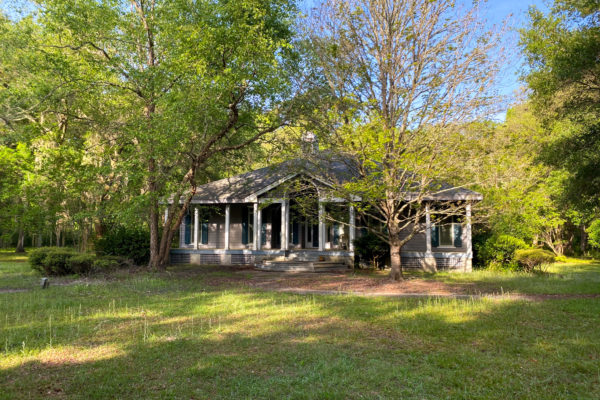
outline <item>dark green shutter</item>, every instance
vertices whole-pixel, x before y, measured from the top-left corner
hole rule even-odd
[[[261,224],[261,245],[266,245],[267,239],[267,226],[264,222],[262,223]]]
[[[247,243],[248,245],[248,227],[249,229],[248,220],[248,208],[243,206],[242,211],[242,244],[246,245]]]
[[[431,243],[432,247],[439,247],[439,228],[437,225],[433,225],[432,227],[431,225]]]
[[[298,244],[299,242],[299,226],[298,222],[293,222],[292,225],[292,243],[294,244]]]
[[[203,221],[201,227],[201,243],[204,244],[208,244],[208,221]]]
[[[191,224],[192,219],[191,215],[187,214],[185,218],[185,221],[184,228],[185,226],[184,242],[186,245],[191,244],[191,238],[192,222]]]
[[[312,243],[313,247],[318,247],[319,245],[319,225],[313,225],[312,228],[313,232]]]
[[[335,245],[339,245],[339,238],[340,240],[339,231],[339,224],[335,223],[333,225],[333,244]]]
[[[458,223],[454,223],[456,224],[453,224],[454,234],[454,247],[462,247],[462,225]]]

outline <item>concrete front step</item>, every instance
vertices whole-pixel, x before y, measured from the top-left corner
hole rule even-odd
[[[334,262],[311,262],[289,261],[284,261],[266,260],[261,263],[256,265],[256,269],[266,271],[289,272],[320,272],[343,271],[348,269],[347,265],[345,264]]]

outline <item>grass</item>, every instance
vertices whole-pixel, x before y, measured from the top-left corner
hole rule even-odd
[[[37,279],[18,260],[0,261],[0,288],[36,284],[31,291],[0,293],[0,398],[145,399],[180,398],[184,399],[275,398],[316,399],[404,398],[409,399],[600,399],[600,300],[587,297],[541,301],[474,299],[412,298],[398,299],[345,296],[304,296],[237,288],[222,288],[206,285],[211,273],[191,276],[172,270],[170,274],[140,273],[132,276],[120,275],[96,284],[53,285],[45,291],[37,287]],[[529,277],[533,280],[547,280],[538,286],[519,274],[471,274],[473,282],[510,282],[515,290],[572,293],[578,288],[588,290],[587,280],[595,281],[598,294],[599,264],[574,264],[556,267],[565,278]],[[440,274],[433,279],[464,282],[469,279],[467,274]]]

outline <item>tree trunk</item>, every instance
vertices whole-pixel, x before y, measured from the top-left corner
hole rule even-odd
[[[398,281],[399,280],[403,280],[403,275],[400,252],[402,247],[397,244],[393,242],[390,246],[391,266],[390,279]]]
[[[25,237],[24,231],[22,225],[20,225],[18,231],[18,238],[15,253],[25,253],[24,245]]]
[[[164,270],[166,266],[161,261],[159,255],[160,251],[159,246],[159,230],[158,201],[155,196],[157,191],[155,177],[155,161],[152,157],[149,161],[148,171],[150,176],[149,183],[149,192],[153,196],[150,205],[149,225],[150,231],[150,257],[149,268],[154,269]]]
[[[583,257],[586,253],[587,249],[587,233],[585,227],[586,226],[582,223],[580,226],[581,235],[580,242],[580,246],[581,254]]]

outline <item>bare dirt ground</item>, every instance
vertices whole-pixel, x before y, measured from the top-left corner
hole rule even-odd
[[[191,266],[181,267],[177,266],[170,271],[175,275],[191,278],[200,274],[204,275],[204,282],[211,286],[219,286],[244,287],[275,291],[306,294],[349,294],[367,296],[406,297],[421,297],[432,296],[462,298],[480,297],[495,298],[509,298],[536,301],[571,298],[600,298],[600,294],[532,294],[502,293],[500,288],[493,288],[488,285],[482,286],[475,283],[447,283],[408,276],[404,281],[390,281],[385,274],[377,273],[370,274],[366,273],[341,272],[337,273],[292,273],[259,271],[247,266]]]

